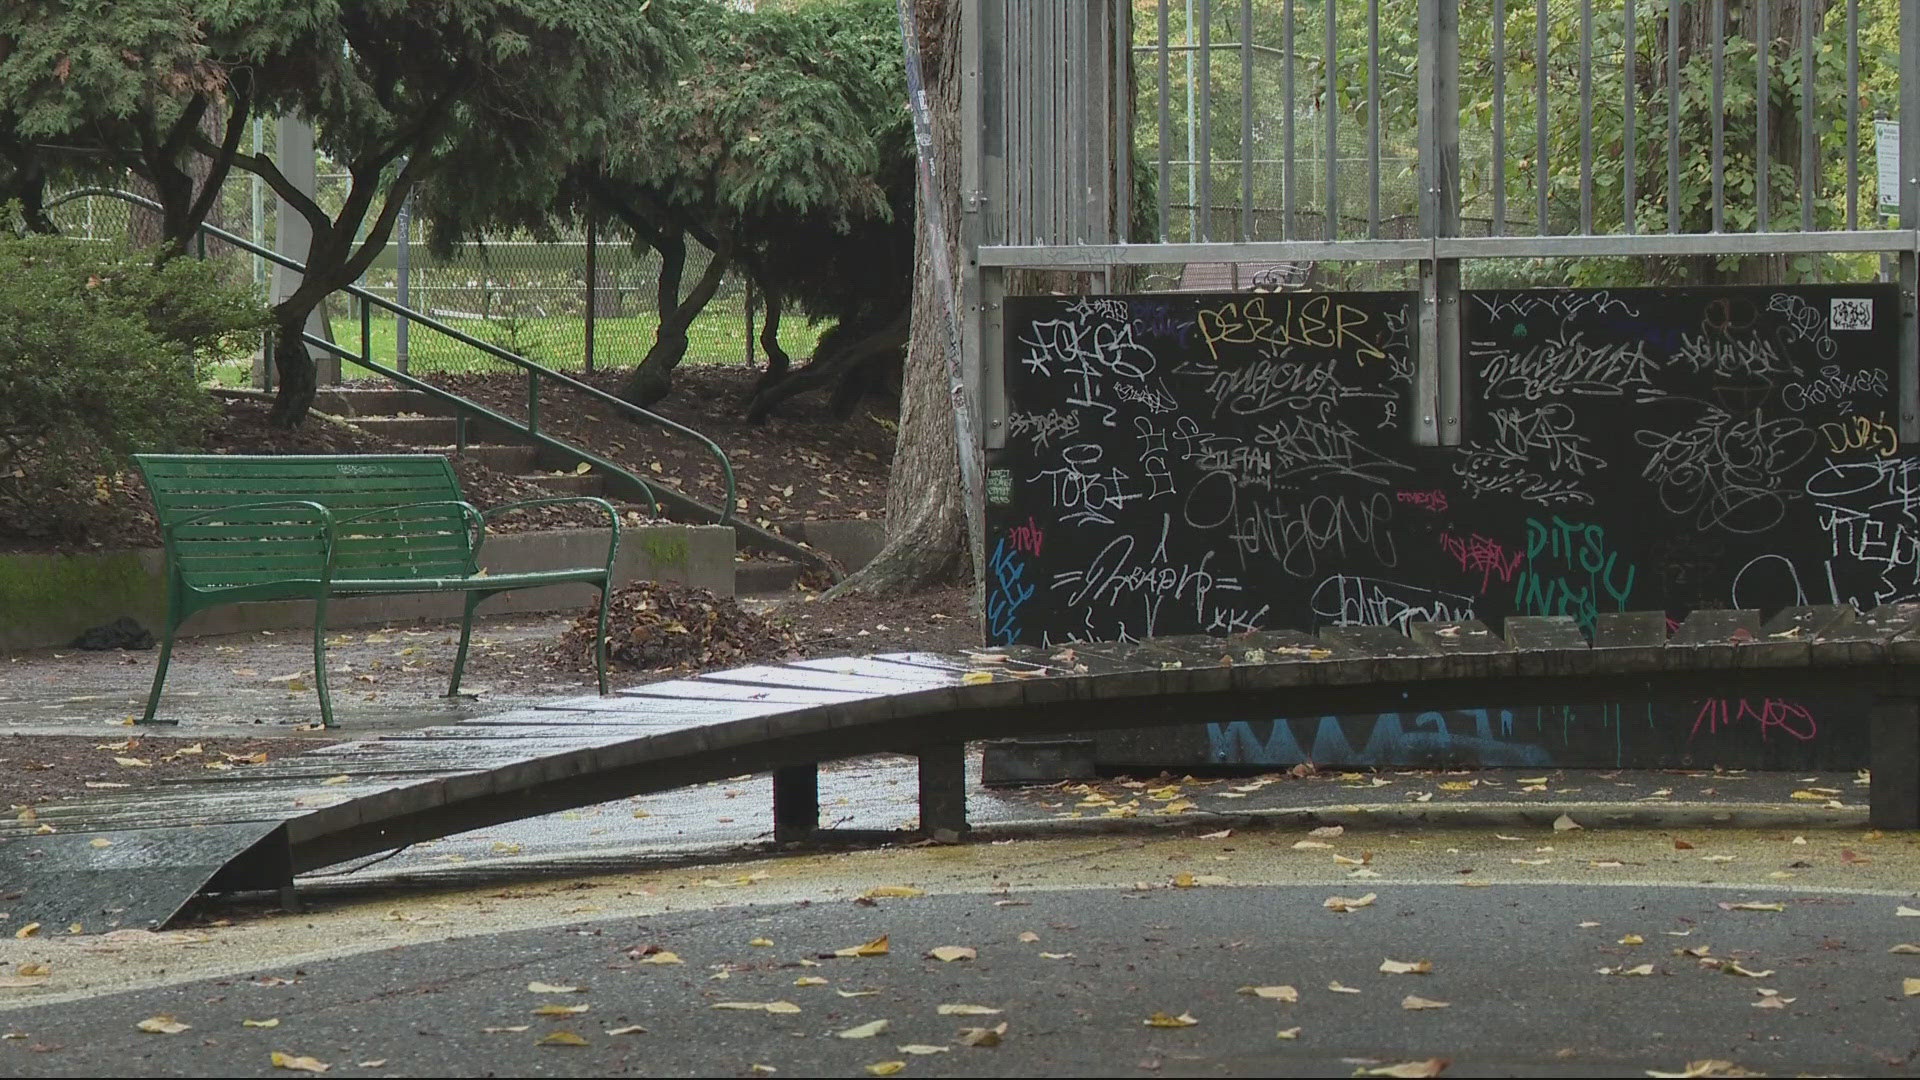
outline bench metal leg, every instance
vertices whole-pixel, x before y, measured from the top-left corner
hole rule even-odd
[[[314,620],[314,639],[315,689],[318,695],[323,727],[330,728],[334,726],[330,697],[326,675],[326,627],[327,597],[324,592],[317,598]]]
[[[1870,715],[1870,825],[1884,829],[1920,829],[1920,702],[1913,699],[1882,699],[1873,706]]]
[[[817,831],[819,818],[817,763],[811,763],[776,768],[773,773],[774,834],[777,844],[809,839]]]
[[[453,666],[450,684],[446,696],[451,697],[457,694],[468,655],[471,636],[472,621],[475,610],[486,594],[470,592],[466,594],[461,634]]]
[[[155,723],[155,715],[169,667],[171,652],[175,641],[177,626],[170,610],[153,682],[141,724]],[[159,721],[165,723],[170,721]]]
[[[599,694],[603,696],[608,695],[607,656],[607,626],[609,615],[610,594],[612,587],[610,578],[600,585],[601,599],[595,643],[595,657],[598,680]]]
[[[965,747],[962,742],[922,748],[917,750],[921,831],[927,836],[937,838],[949,832],[956,838],[969,831],[966,813]]]

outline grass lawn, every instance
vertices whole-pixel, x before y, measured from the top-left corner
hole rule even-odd
[[[465,333],[558,370],[577,371],[584,367],[585,323],[578,316],[525,317],[514,321],[448,317],[440,320]],[[417,325],[410,326],[408,371],[415,374],[511,371],[512,366],[458,341]],[[637,364],[652,343],[658,320],[653,313],[596,319],[594,356],[596,368],[622,368]],[[689,332],[690,345],[685,364],[741,364],[746,359],[746,325],[737,312],[708,311],[697,318]],[[825,325],[811,326],[796,318],[782,324],[782,345],[795,357],[810,356]],[[396,320],[376,311],[369,334],[374,360],[391,365],[396,355]],[[209,377],[220,386],[244,386],[250,382],[250,363],[242,358],[213,366]],[[336,313],[331,321],[335,340],[351,350],[359,351],[361,328],[357,317]],[[349,363],[344,373],[348,379],[376,377]],[[755,360],[765,360],[756,343]]]

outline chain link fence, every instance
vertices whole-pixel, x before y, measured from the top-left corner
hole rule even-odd
[[[513,234],[466,246],[444,259],[430,253],[415,224],[397,233],[363,276],[360,287],[505,349],[559,370],[578,372],[633,367],[648,353],[659,327],[661,256],[621,230],[603,225],[544,241]],[[765,307],[748,280],[730,271],[688,329],[689,346],[683,362],[750,364],[765,360],[759,341]],[[369,333],[374,359],[416,374],[505,372],[510,366],[466,345],[372,305]],[[57,206],[52,217],[63,234],[76,239],[141,245],[159,242],[158,215],[116,199],[92,195]],[[274,241],[274,201],[256,196],[253,177],[238,174],[230,178],[210,223],[270,248]],[[230,281],[252,281],[265,303],[272,275],[264,260],[209,239],[194,250],[221,264]],[[361,313],[347,296],[334,296],[328,302],[329,323],[336,341],[358,343]],[[796,357],[811,355],[822,328],[791,315],[781,324],[781,346]],[[242,356],[214,366],[208,378],[222,385],[245,385],[257,379],[254,358]],[[708,251],[690,241],[679,292],[686,296],[707,268]],[[343,176],[320,174],[316,194],[323,206],[336,207],[345,194]],[[349,379],[374,377],[349,363],[342,374]]]

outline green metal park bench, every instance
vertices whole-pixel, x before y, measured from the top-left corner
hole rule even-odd
[[[595,657],[601,694],[607,693],[605,642],[609,595],[619,536],[618,516],[607,500],[589,497],[554,497],[517,502],[482,511],[465,502],[450,463],[439,455],[323,456],[142,455],[135,456],[157,509],[165,551],[168,613],[161,653],[142,723],[153,723],[178,627],[196,611],[240,602],[309,599],[314,601],[315,684],[324,725],[333,726],[325,663],[326,611],[330,597],[464,592],[465,612],[448,695],[456,694],[468,653],[474,609],[487,597],[505,591],[567,583],[593,584],[602,592]],[[586,502],[604,508],[611,529],[605,565],[492,575],[478,566],[488,520],[504,511],[567,502]]]

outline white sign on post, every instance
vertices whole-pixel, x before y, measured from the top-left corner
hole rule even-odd
[[[1878,197],[1878,204],[1883,212],[1897,212],[1900,205],[1900,125],[1898,121],[1876,120],[1874,124],[1875,130]]]

